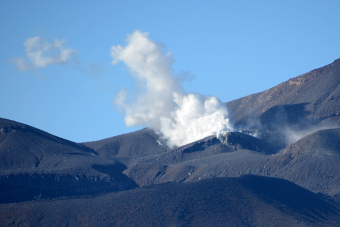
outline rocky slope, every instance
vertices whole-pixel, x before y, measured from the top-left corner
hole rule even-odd
[[[340,59],[328,65],[292,79],[266,91],[252,95],[227,103],[236,126],[245,133],[234,132],[229,134],[224,142],[212,136],[190,144],[169,151],[163,150],[157,143],[157,138],[152,136],[151,140],[156,152],[152,154],[148,149],[138,152],[143,156],[137,156],[131,153],[113,156],[129,167],[123,172],[141,186],[171,182],[194,181],[207,178],[237,176],[244,174],[252,174],[284,178],[315,192],[320,192],[331,196],[339,194],[338,166],[339,161],[336,149],[328,146],[328,144],[340,144],[340,139],[337,135],[338,129],[328,129],[324,131],[320,129],[339,127],[339,115],[340,109],[338,99],[340,95]],[[137,139],[131,134],[125,134],[125,141],[130,141],[129,136],[138,142],[138,147],[146,147],[142,140]],[[111,150],[102,145],[100,150],[94,150],[109,154]],[[246,134],[255,134],[256,138]],[[87,143],[93,148],[92,143]],[[311,155],[315,153],[319,155]]]
[[[106,226],[281,226],[335,226],[339,219],[339,206],[328,199],[281,179],[251,176],[247,175],[237,178],[224,178],[210,179],[188,183],[171,183],[142,188],[90,197],[73,198],[53,200],[43,200],[32,202],[0,205],[0,219],[3,226]]]
[[[83,145],[62,139],[30,126],[5,119],[0,119],[0,202],[13,202],[29,200],[40,197],[51,198],[59,196],[88,194],[99,193],[103,191],[114,191],[132,188],[138,186],[121,172],[125,169],[124,165],[111,159],[99,156],[95,151]]]
[[[152,130],[147,128],[138,131],[109,138],[97,141],[89,142],[83,144],[97,151],[101,156],[112,157],[120,157],[139,156],[151,154],[152,155],[164,152],[168,150],[166,147],[162,146],[157,142],[159,138],[157,134]]]
[[[286,179],[314,192],[318,192],[332,196],[336,195],[340,193],[340,146],[340,129],[328,129],[318,131],[307,136],[290,145],[280,153],[274,154],[270,154],[248,148],[236,150],[220,149],[214,150],[214,146],[209,146],[202,150],[199,149],[190,153],[190,156],[182,151],[190,148],[188,144],[184,148],[180,148],[130,165],[124,172],[128,176],[141,186],[170,182],[197,181],[203,179],[221,177],[235,177],[245,174],[251,174],[276,177]],[[190,145],[192,150],[207,139],[204,139]]]
[[[246,124],[249,119],[261,117],[265,113],[272,108],[282,108],[282,113],[286,117],[280,120],[285,120],[288,125],[294,125],[302,122],[306,120],[309,122],[326,122],[335,125],[340,125],[340,117],[339,113],[340,105],[340,59],[336,59],[333,63],[291,79],[263,92],[247,96],[227,103],[227,105],[231,112],[234,120],[239,124]]]
[[[230,110],[232,119],[237,127],[256,131],[259,137],[271,142],[275,145],[277,150],[282,149],[291,142],[285,131],[303,131],[317,127],[340,127],[340,59],[339,59],[330,64],[320,68],[291,79],[263,92],[247,96],[227,103],[227,105]]]

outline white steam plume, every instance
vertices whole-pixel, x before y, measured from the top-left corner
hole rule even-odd
[[[286,143],[288,147],[288,145],[297,141],[308,135],[320,130],[336,128],[337,127],[327,124],[323,124],[319,125],[313,125],[305,129],[301,130],[295,130],[288,127],[283,128],[282,130],[285,136]]]
[[[23,58],[12,58],[12,61],[18,69],[22,71],[26,71],[39,68],[43,68],[49,65],[62,64],[69,64],[72,57],[77,54],[77,50],[73,50],[68,48],[63,47],[65,40],[56,39],[51,43],[44,41],[38,36],[35,37],[27,38],[25,42],[23,43],[25,47],[26,56],[26,60]]]
[[[144,33],[137,31],[127,36],[127,45],[124,47],[118,45],[111,47],[112,64],[116,64],[121,61],[125,63],[131,71],[132,76],[138,84],[140,90],[140,94],[133,102],[128,102],[126,98],[127,92],[124,88],[116,97],[116,105],[125,111],[125,124],[128,126],[147,126],[153,129],[163,137],[169,147],[181,146],[214,134],[218,135],[222,132],[233,130],[228,118],[228,112],[225,105],[215,97],[196,94],[187,94],[184,90],[180,83],[180,79],[173,76],[174,73],[172,68],[173,58],[170,53],[165,53],[164,47],[160,44],[148,39],[148,33]]]

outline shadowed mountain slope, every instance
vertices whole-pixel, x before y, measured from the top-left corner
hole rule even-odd
[[[18,170],[21,172],[26,170],[37,169],[46,155],[98,155],[95,151],[85,146],[69,141],[60,138],[52,135],[40,130],[27,125],[4,119],[0,119],[0,158],[1,160],[0,165],[1,175],[9,171],[14,172]]]
[[[171,150],[151,157],[147,159],[145,157],[145,162],[155,163],[157,162],[162,164],[171,165],[212,156],[223,153],[233,152],[239,150],[246,149],[255,151],[261,153],[266,154],[270,154],[270,147],[266,143],[259,139],[253,137],[249,135],[237,132],[229,132],[219,139],[215,136],[210,136],[192,143]]]
[[[189,183],[172,183],[108,194],[92,197],[38,201],[15,204],[1,204],[0,218],[4,225],[18,226],[22,223],[31,226],[248,226],[334,226],[339,219],[339,206],[320,196],[310,192],[287,181],[279,179],[253,176],[245,176],[237,178],[227,178],[211,179]]]
[[[314,192],[321,192],[332,196],[340,192],[340,129],[335,129],[321,130],[311,134],[290,145],[282,152],[272,157],[266,165],[269,167],[268,174],[270,176],[277,176],[289,180]]]
[[[307,136],[290,145],[283,151],[277,154],[272,155],[248,149],[231,150],[226,148],[225,153],[223,149],[214,150],[214,145],[208,146],[204,150],[198,149],[194,152],[193,148],[198,146],[204,141],[209,141],[209,138],[191,144],[192,149],[188,145],[177,149],[131,165],[123,172],[141,186],[171,182],[194,181],[210,178],[223,177],[232,177],[239,176],[243,174],[252,174],[266,176],[272,176],[286,179],[310,190],[314,192],[320,192],[332,196],[340,193],[340,129],[328,129],[318,131]],[[188,150],[192,150],[190,155],[178,151]]]
[[[144,157],[142,160],[132,162],[124,172],[128,176],[141,186],[153,184],[157,184],[167,182],[174,182],[189,181],[204,178],[202,175],[192,178],[191,173],[195,173],[203,166],[208,166],[213,167],[217,164],[220,164],[224,160],[239,156],[243,150],[247,149],[255,155],[261,157],[265,154],[270,154],[270,146],[261,140],[245,134],[237,132],[229,132],[219,139],[214,136],[211,136],[203,139],[157,155]],[[207,172],[208,176],[212,173]]]
[[[124,165],[111,159],[101,157],[93,150],[87,147],[52,135],[40,130],[27,125],[0,118],[0,202],[9,202],[30,200],[36,197],[52,197],[68,195],[89,194],[105,191],[113,191],[131,188],[137,186],[134,182],[121,173],[125,169]]]
[[[152,155],[164,152],[168,149],[165,147],[160,145],[158,142],[159,136],[152,130],[147,128],[138,131],[117,136],[97,141],[89,142],[83,144],[95,150],[102,156],[111,157],[125,157],[146,155],[150,154]]]

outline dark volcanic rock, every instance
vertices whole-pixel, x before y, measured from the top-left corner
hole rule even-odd
[[[231,112],[233,119],[239,123],[246,123],[250,118],[259,117],[269,109],[276,106],[281,106],[285,107],[288,115],[292,114],[297,116],[293,118],[299,118],[306,119],[312,122],[315,121],[326,121],[336,125],[340,125],[340,59],[339,59],[328,65],[291,79],[263,92],[247,96],[227,103],[227,105]]]
[[[285,180],[264,177],[246,176],[237,178],[227,178],[211,179],[188,183],[169,183],[146,188],[141,188],[132,190],[106,194],[94,197],[76,198],[71,199],[67,198],[12,204],[0,204],[0,219],[3,225],[19,226],[24,224],[30,226],[246,226],[336,226],[339,219],[339,206],[321,196],[310,192]]]
[[[216,153],[204,153],[205,150],[198,150],[197,152],[185,153],[171,151],[167,153],[156,156],[153,158],[138,162],[128,167],[124,172],[128,176],[134,180],[139,186],[169,182],[196,181],[203,179],[222,177],[232,177],[239,176],[243,174],[251,174],[265,176],[271,176],[286,179],[314,192],[318,192],[332,196],[340,194],[340,129],[329,129],[318,131],[307,136],[290,145],[282,152],[272,155],[246,149],[242,149],[234,151],[219,149],[213,150]],[[185,151],[189,147],[179,148],[180,151]],[[212,149],[207,146],[206,150]],[[206,138],[199,143],[210,138]]]
[[[238,132],[227,132],[227,133],[220,135],[218,139],[216,136],[211,136],[197,141],[180,147],[174,150],[176,152],[186,153],[190,153],[204,151],[207,153],[211,153],[210,155],[218,154],[216,152],[214,153],[211,151],[218,151],[218,153],[222,153],[235,151],[243,149],[246,149],[268,154],[272,153],[270,145],[262,140],[246,134]]]
[[[325,130],[321,130],[306,136],[296,142],[291,144],[283,151],[274,155],[262,155],[243,150],[236,152],[220,155],[215,160],[211,157],[205,161],[209,165],[196,165],[195,170],[190,173],[190,177],[186,178],[187,181],[213,177],[238,176],[241,174],[252,174],[277,177],[285,179],[295,183],[305,188],[314,192],[320,192],[332,196],[340,193],[340,129],[329,129]],[[187,163],[194,166],[197,163]],[[183,168],[181,165],[177,168]]]
[[[27,125],[4,119],[0,118],[0,160],[1,158],[0,167],[0,174],[7,172],[14,172],[18,170],[19,172],[31,169],[38,168],[38,167],[46,155],[79,155],[77,156],[86,155],[98,155],[95,151],[85,146],[57,137],[45,132]]]
[[[21,174],[2,176],[0,178],[0,203],[12,203],[33,200],[48,198],[53,198],[63,196],[75,196],[96,194],[105,192],[109,192],[125,190],[133,188],[137,186],[132,180],[119,172],[112,177],[101,178],[97,176],[70,175],[44,174]]]
[[[263,92],[247,96],[227,103],[231,113],[231,117],[238,127],[256,130],[260,130],[259,136],[277,146],[277,150],[284,148],[287,144],[287,139],[285,135],[282,131],[287,128],[294,130],[304,130],[313,125],[323,125],[335,127],[340,127],[340,59],[339,59],[328,65],[291,79]]]
[[[264,140],[262,140],[246,134],[238,132],[229,132],[224,135],[221,139],[224,145],[226,145],[230,147],[235,151],[245,149],[259,152],[265,154],[273,154],[274,152],[272,145],[268,143]]]
[[[268,175],[280,177],[291,181],[314,192],[321,192],[332,196],[340,192],[340,128],[334,129],[321,130],[311,134],[290,145],[282,152],[274,156],[267,164],[268,168]]]
[[[127,157],[144,155],[151,154],[156,154],[161,153],[166,151],[168,149],[165,147],[160,145],[158,141],[159,137],[153,130],[147,128],[138,131],[117,136],[97,141],[89,142],[83,144],[93,149],[97,152],[102,156],[111,157]]]
[[[128,189],[138,186],[134,182],[123,174],[125,166],[120,163],[109,158],[100,157],[95,151],[87,147],[52,135],[33,127],[4,119],[0,119],[0,202],[15,202],[29,200],[40,197],[45,198],[52,198],[58,196],[91,194],[106,191],[114,191]]]
[[[239,150],[251,150],[259,154],[271,154],[271,146],[261,140],[246,134],[235,132],[229,132],[222,136],[222,134],[219,139],[215,136],[211,136],[203,139],[183,146],[161,154],[152,156],[139,161],[131,165],[123,172],[135,181],[138,185],[142,186],[159,183],[163,183],[168,181],[173,182],[189,181],[194,179],[192,176],[196,176],[196,179],[203,178],[201,170],[198,166],[213,166],[223,160],[240,155]],[[200,176],[193,175],[190,177],[191,173],[195,173],[200,170]],[[212,177],[211,172],[208,175]]]
[[[172,150],[168,152],[157,155],[144,162],[158,162],[164,164],[171,165],[212,156],[223,153],[232,152],[243,149],[252,150],[260,153],[267,154],[271,154],[271,148],[268,144],[261,140],[256,138],[249,135],[238,132],[228,132],[218,138],[215,136],[210,136],[192,143],[188,144]]]

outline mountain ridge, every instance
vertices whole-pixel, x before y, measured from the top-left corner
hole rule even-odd
[[[339,108],[339,104],[333,105],[340,97],[339,94],[339,86],[340,76],[336,76],[340,74],[340,59],[337,59],[332,63],[296,77],[292,78],[285,82],[283,82],[276,86],[265,91],[240,98],[227,103],[227,105],[235,122],[239,123],[243,123],[247,121],[246,118],[250,113],[257,117],[259,116],[272,107],[279,105],[296,104],[308,103],[307,110],[316,115],[313,117],[318,117],[323,120],[329,116],[332,116],[333,113],[327,114],[326,108],[318,109],[320,106],[320,100],[329,98],[330,99],[325,101],[332,101],[332,105]],[[326,91],[318,89],[318,92],[312,90],[317,86],[314,84],[318,84],[322,88],[332,87]],[[336,123],[339,124],[339,119],[336,115],[337,120]],[[318,93],[321,93],[321,97],[317,97]],[[316,108],[312,108],[314,104],[316,104]],[[243,111],[246,105],[247,111]],[[306,93],[309,95],[300,95]]]
[[[122,164],[111,159],[101,157],[92,149],[83,145],[57,137],[36,128],[23,124],[5,119],[0,119],[0,203],[5,202],[14,202],[30,200],[37,197],[50,198],[67,195],[90,194],[104,190],[113,191],[132,188],[137,186],[132,180],[125,176],[122,172],[126,167]],[[111,171],[106,171],[108,165]]]

